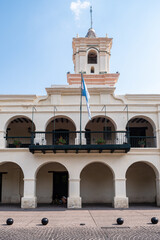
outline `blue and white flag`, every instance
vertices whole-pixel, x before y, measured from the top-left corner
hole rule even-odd
[[[88,112],[88,116],[91,121],[91,113],[90,109],[89,100],[90,96],[88,91],[87,88],[87,87],[84,80],[83,75],[82,76],[82,96],[85,96],[86,100],[86,103]]]

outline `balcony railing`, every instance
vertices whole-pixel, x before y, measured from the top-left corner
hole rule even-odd
[[[55,153],[60,150],[64,150],[65,152],[72,151],[72,150],[77,152],[82,151],[86,151],[88,152],[93,151],[97,151],[101,152],[105,150],[113,152],[117,150],[120,151],[128,152],[130,150],[130,146],[129,141],[128,132],[124,131],[69,131],[55,131],[57,130],[50,132],[33,132],[32,135],[32,141],[30,147],[30,151],[34,153],[34,152],[39,150],[43,152],[44,153],[47,151],[52,151]]]
[[[7,143],[7,148],[29,148],[29,147],[31,144],[31,137],[7,137],[9,136],[6,137]]]
[[[43,146],[52,146],[56,149],[66,148],[66,150],[70,146],[75,149],[80,144],[82,149],[87,149],[84,147],[90,146],[90,149],[96,148],[100,149],[101,148],[105,149],[110,148],[116,149],[125,147],[130,145],[131,148],[156,148],[157,146],[156,141],[156,137],[144,136],[130,136],[129,138],[129,133],[125,131],[83,131],[80,133],[80,131],[55,131],[49,132],[32,132],[31,137],[27,137],[7,136],[5,137],[7,141],[7,148],[29,148],[30,145],[33,148]],[[80,135],[81,135],[81,144],[80,143]]]
[[[156,143],[156,138],[154,135],[153,137],[147,136],[130,136],[130,144],[132,148],[156,148],[157,144]]]
[[[90,145],[101,144],[108,145],[117,144],[115,145],[121,144],[119,145],[128,143],[128,133],[124,131],[83,131],[80,133],[80,131],[53,131],[51,132],[33,132],[32,135],[32,145],[57,145],[61,144],[66,145],[75,145],[80,144],[80,135],[81,133],[82,139],[81,145]],[[79,142],[75,140],[78,138]]]

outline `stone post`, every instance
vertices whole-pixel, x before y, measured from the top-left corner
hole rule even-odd
[[[36,190],[36,179],[24,179],[24,197],[22,197],[21,202],[21,208],[36,208],[37,206],[37,199],[35,194]]]
[[[81,204],[80,189],[80,179],[69,179],[69,196],[67,200],[67,207],[70,208],[81,208]]]
[[[115,179],[114,182],[115,191],[114,204],[113,202],[114,208],[126,208],[130,207],[128,205],[128,197],[126,197],[126,179]]]

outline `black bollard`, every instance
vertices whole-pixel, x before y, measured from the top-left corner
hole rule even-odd
[[[118,225],[122,225],[124,222],[123,218],[117,218],[117,223]]]
[[[158,218],[154,217],[152,217],[151,220],[152,224],[157,224],[158,222]]]
[[[8,218],[6,221],[7,226],[8,225],[12,225],[14,221],[12,218]]]
[[[47,218],[42,218],[41,222],[43,226],[44,225],[47,225],[49,221]]]

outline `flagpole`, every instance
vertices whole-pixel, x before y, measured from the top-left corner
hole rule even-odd
[[[82,75],[83,77],[82,72],[81,70],[81,91],[80,104],[80,146],[82,143]]]

